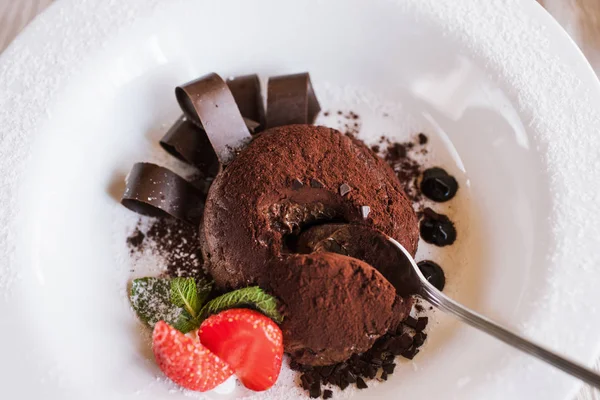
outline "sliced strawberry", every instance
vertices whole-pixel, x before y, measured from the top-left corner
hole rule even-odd
[[[282,332],[278,326],[269,318],[258,312],[247,309],[230,309],[210,317],[203,322],[198,332],[202,344],[231,366],[239,380],[248,388],[255,391],[264,391],[273,386],[277,379],[281,369],[283,350]]]
[[[198,341],[186,336],[163,321],[159,321],[154,327],[153,336],[153,349],[156,360],[160,368],[171,380],[185,388],[202,392],[210,390],[222,383],[232,375],[233,371],[227,364],[205,347]]]

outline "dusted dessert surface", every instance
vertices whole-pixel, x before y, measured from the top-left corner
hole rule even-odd
[[[278,265],[270,269],[269,280],[270,284],[269,291],[281,301],[284,318],[281,326],[284,337],[285,350],[299,363],[314,365],[328,365],[348,359],[354,353],[360,353],[368,350],[379,337],[386,333],[397,320],[394,311],[403,312],[402,304],[396,304],[395,289],[382,275],[369,265],[353,258],[325,252],[308,255],[291,255],[287,257],[284,266]]]
[[[234,288],[253,284],[268,285],[269,270],[276,267],[289,268],[283,259],[294,250],[288,247],[288,241],[310,225],[334,221],[372,226],[385,234],[395,238],[414,255],[416,251],[419,234],[416,215],[397,178],[389,166],[362,143],[330,128],[307,125],[289,125],[268,130],[257,136],[215,180],[208,194],[200,236],[207,269],[218,286]],[[370,208],[368,215],[364,216],[364,205]]]

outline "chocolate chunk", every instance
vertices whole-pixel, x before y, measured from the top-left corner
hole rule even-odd
[[[423,145],[427,143],[428,142],[428,138],[425,134],[421,133],[419,133],[418,136],[418,140],[420,145]]]
[[[311,382],[312,383],[306,374],[303,374],[300,379],[301,379],[301,384],[304,390],[309,390],[311,386]]]
[[[304,185],[299,179],[294,179],[292,182],[292,188],[295,190],[301,189]]]
[[[201,172],[203,177],[215,177],[222,167],[206,133],[202,128],[193,123],[184,116],[181,116],[167,132],[160,141],[160,145],[170,154],[180,160],[196,166]]]
[[[358,377],[357,380],[356,385],[358,389],[364,389],[368,388],[368,386],[364,380],[360,377]]]
[[[375,377],[377,373],[377,368],[376,368],[371,365],[367,365],[367,366],[364,371],[365,372],[365,376],[371,379],[375,378]]]
[[[336,386],[339,386],[341,390],[345,390],[350,384],[349,380],[343,377],[340,377],[340,380],[338,385]]]
[[[334,393],[330,390],[324,390],[323,395],[323,399],[328,399],[332,398],[333,394]]]
[[[243,117],[256,122],[256,126],[253,133],[257,133],[265,128],[265,114],[259,78],[256,74],[248,75],[231,78],[227,80],[227,84]]]
[[[404,351],[401,355],[406,358],[410,360],[411,360],[418,354],[419,350],[416,346],[414,346],[409,349]]]
[[[439,202],[445,202],[450,200],[456,195],[458,188],[458,184],[455,178],[447,173],[444,169],[436,167],[434,168],[430,168],[424,171],[420,187],[423,194],[432,200]]]
[[[296,74],[274,77],[269,78],[268,84],[267,105],[267,127],[270,128],[284,125],[299,124],[312,124],[320,110],[320,106],[314,92],[308,72]]]
[[[352,189],[348,184],[344,183],[339,187],[339,192],[341,196],[344,196],[349,193]]]
[[[419,317],[416,324],[415,329],[416,331],[420,331],[424,330],[428,323],[428,317]]]
[[[416,329],[417,323],[417,319],[411,316],[408,316],[404,321],[403,320],[404,324],[412,328]]]
[[[231,92],[221,77],[213,72],[176,88],[175,92],[178,102],[186,117],[198,125],[203,127],[220,162],[224,165],[228,164],[235,156],[238,151],[250,142],[251,136],[242,117]]]
[[[325,377],[325,378],[330,376],[331,375],[333,371],[335,366],[331,365],[329,366],[325,366],[321,367],[319,373],[320,371],[321,376]]]
[[[439,290],[442,291],[445,286],[445,275],[442,268],[436,263],[428,260],[418,262],[418,266],[421,272],[426,279],[430,283]]]
[[[126,188],[121,201],[123,205],[131,210],[144,215],[159,217],[170,216],[197,226],[200,221],[204,204],[204,199],[200,191],[183,178],[168,169],[149,163],[136,163],[133,167],[126,179]]]
[[[411,336],[406,333],[398,337],[395,337],[390,344],[389,350],[392,354],[396,355],[400,355],[400,354],[411,346],[413,342],[413,340]]]
[[[345,375],[345,379],[350,383],[354,383],[357,381],[357,377],[356,376],[353,372],[349,371],[347,371]]]
[[[388,377],[388,373],[384,371],[383,371],[381,375],[381,380],[386,381],[387,381]]]
[[[390,375],[393,374],[396,366],[395,364],[386,364],[388,365],[384,365],[382,368],[384,372]]]
[[[410,347],[413,343],[413,339],[414,340],[408,333],[403,333],[399,338],[399,344],[402,349],[406,349]]]
[[[441,247],[453,244],[456,239],[457,235],[454,225],[446,215],[438,214],[430,208],[426,208],[423,212],[423,218],[420,223],[420,229],[421,237],[427,242]]]
[[[289,366],[291,370],[296,371],[300,371],[301,369],[300,364],[295,361],[296,360],[291,360]]]
[[[323,188],[324,186],[325,185],[318,180],[313,178],[311,178],[310,182],[310,186],[313,188]]]
[[[316,382],[311,385],[309,390],[309,394],[311,398],[317,398],[321,396],[321,386],[319,382]]]
[[[414,345],[417,347],[419,347],[423,345],[427,337],[427,336],[425,333],[421,332],[417,332],[414,337],[413,339],[414,341]]]
[[[361,206],[361,212],[362,218],[366,220],[367,219],[369,214],[370,214],[371,208],[368,206]]]

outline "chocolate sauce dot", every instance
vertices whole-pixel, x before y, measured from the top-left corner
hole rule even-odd
[[[431,208],[426,208],[423,213],[423,218],[420,223],[420,233],[422,238],[427,242],[441,247],[453,244],[456,239],[457,234],[454,225],[447,216],[434,212]]]
[[[418,263],[418,266],[421,272],[427,280],[430,283],[439,290],[442,291],[445,286],[445,275],[442,268],[436,263],[429,260],[425,260]]]
[[[442,168],[434,167],[424,171],[420,187],[423,194],[432,200],[439,202],[446,202],[454,197],[458,189],[458,184],[455,178],[450,175]]]

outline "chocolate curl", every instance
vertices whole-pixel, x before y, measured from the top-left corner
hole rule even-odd
[[[180,160],[196,166],[202,173],[204,177],[215,177],[221,169],[222,166],[204,130],[193,123],[184,116],[181,116],[160,141],[160,145],[170,154]]]
[[[227,80],[227,84],[230,89],[235,100],[242,115],[245,119],[253,121],[258,124],[254,130],[250,129],[252,133],[256,133],[265,128],[265,114],[259,78],[256,74],[235,77]]]
[[[168,169],[149,163],[136,163],[126,179],[126,188],[121,201],[124,206],[133,211],[143,215],[158,217],[170,216],[197,226],[200,222],[204,204],[203,197],[200,191],[183,178]]]
[[[232,93],[219,75],[212,73],[175,88],[175,92],[178,102],[186,117],[198,125],[203,127],[212,146],[221,164],[225,165],[232,161],[237,151],[250,142],[251,136],[236,104]]]
[[[313,124],[315,119],[321,108],[314,92],[308,72],[299,74],[288,75],[269,78],[268,84],[267,107],[267,128],[271,128],[284,125],[297,124]]]

